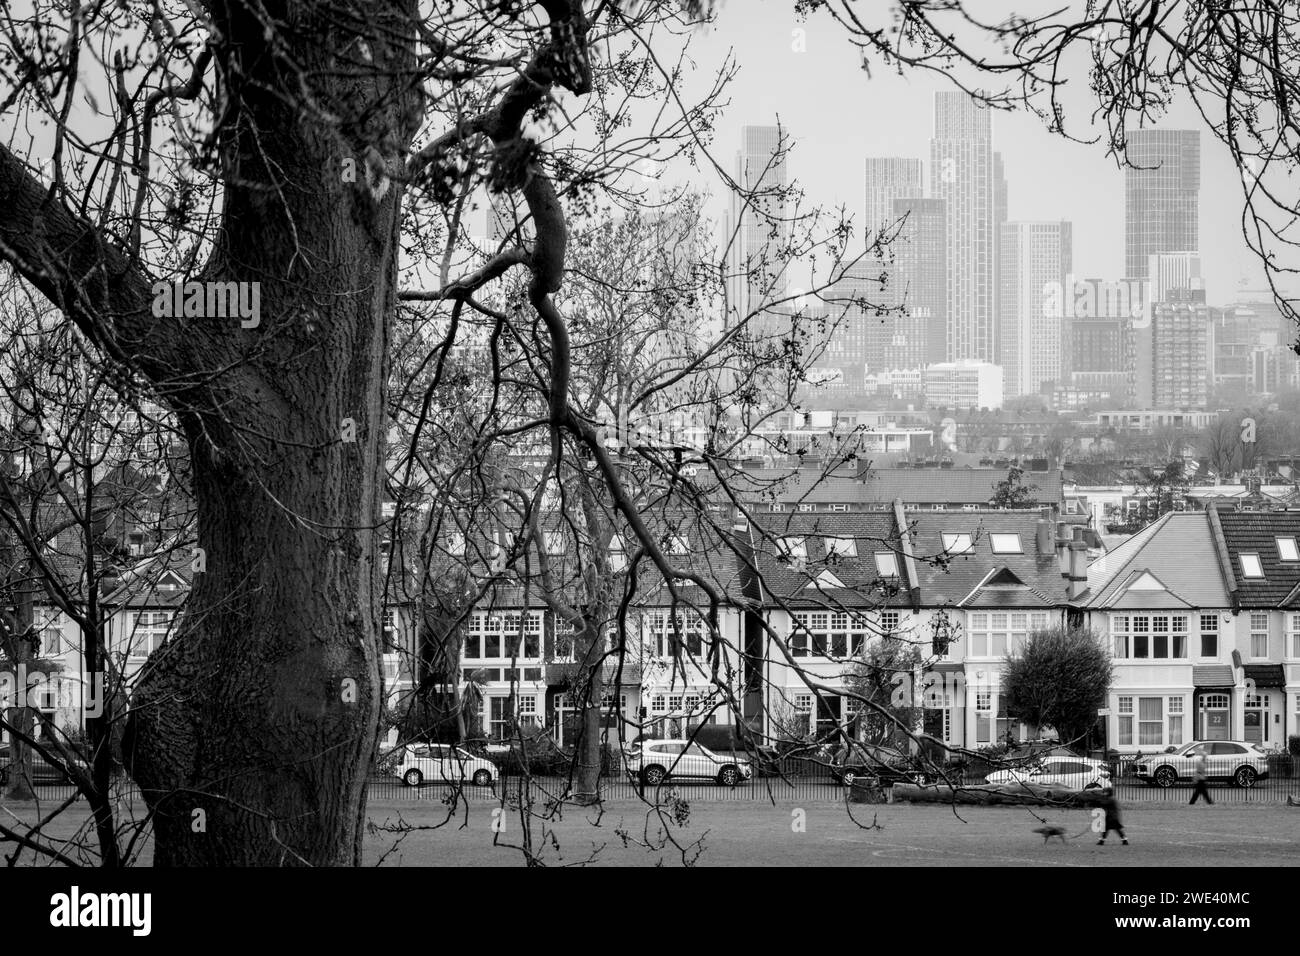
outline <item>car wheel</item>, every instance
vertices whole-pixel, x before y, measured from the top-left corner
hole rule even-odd
[[[720,771],[717,778],[717,784],[728,787],[734,787],[738,784],[740,777],[738,769],[732,766],[727,766]]]
[[[473,775],[472,780],[475,786],[484,787],[491,785],[492,780],[492,775],[487,769],[479,769]]]
[[[1256,781],[1258,776],[1257,771],[1253,768],[1248,766],[1239,767],[1232,778],[1236,786],[1243,788],[1252,788]]]
[[[667,775],[666,771],[663,767],[656,765],[651,765],[642,772],[642,777],[645,783],[650,786],[658,786],[663,782]]]
[[[857,777],[856,771],[846,770],[841,775],[840,781],[844,787],[852,787]]]
[[[1178,775],[1175,769],[1169,766],[1162,766],[1155,771],[1153,779],[1155,784],[1160,787],[1166,789],[1172,787],[1178,779]]]
[[[403,779],[406,785],[410,787],[418,787],[422,782],[422,774],[420,770],[416,768],[412,768],[405,773]]]

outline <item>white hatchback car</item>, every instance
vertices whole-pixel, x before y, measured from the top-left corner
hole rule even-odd
[[[1068,756],[1051,756],[1025,768],[1013,768],[995,771],[986,775],[986,782],[993,784],[1023,783],[1041,786],[1062,786],[1078,790],[1111,787],[1111,774],[1105,763],[1097,759]]]
[[[1203,752],[1207,759],[1209,779],[1229,781],[1240,787],[1250,788],[1257,780],[1269,776],[1268,753],[1260,744],[1242,741],[1194,741],[1177,748],[1171,752],[1140,758],[1134,767],[1134,774],[1151,785],[1167,788],[1180,781],[1188,782],[1194,781],[1196,758]]]
[[[666,779],[687,779],[712,780],[723,786],[733,786],[752,777],[752,768],[747,760],[730,758],[718,755],[699,744],[682,740],[646,740],[634,745],[627,751],[627,765],[630,774],[640,777],[648,786],[658,786]]]
[[[462,784],[468,781],[477,786],[490,786],[497,775],[497,768],[491,761],[478,757],[452,745],[440,744],[409,744],[400,748],[393,764],[393,772],[409,786],[415,787],[425,782]]]

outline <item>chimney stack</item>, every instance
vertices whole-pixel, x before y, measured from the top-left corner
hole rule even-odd
[[[1069,563],[1067,598],[1071,601],[1077,600],[1087,588],[1087,546],[1084,540],[1084,528],[1076,525],[1073,529],[1073,536],[1068,545]]]
[[[1067,576],[1069,567],[1068,560],[1068,549],[1069,539],[1066,522],[1059,520],[1056,524],[1055,551],[1060,572],[1063,578]]]
[[[1054,546],[1051,529],[1050,522],[1044,518],[1040,518],[1036,524],[1036,537],[1037,551],[1040,556],[1045,555],[1052,551]]]

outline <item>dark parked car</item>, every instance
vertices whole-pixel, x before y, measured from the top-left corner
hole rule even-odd
[[[31,773],[33,785],[54,785],[70,784],[71,780],[61,767],[50,764],[39,752],[32,750]],[[0,787],[8,785],[12,757],[10,745],[0,745]]]
[[[874,777],[885,787],[899,781],[921,784],[928,782],[928,778],[917,766],[916,761],[901,752],[877,745],[854,742],[846,747],[842,747],[834,754],[830,768],[830,774],[835,783],[851,787],[858,779]]]

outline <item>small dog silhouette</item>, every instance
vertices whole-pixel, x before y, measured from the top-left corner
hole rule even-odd
[[[1047,824],[1032,831],[1043,835],[1045,844],[1053,837],[1059,838],[1063,844],[1066,843],[1065,827],[1057,825]]]

